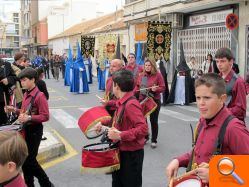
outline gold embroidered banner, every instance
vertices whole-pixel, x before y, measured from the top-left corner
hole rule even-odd
[[[98,45],[99,57],[98,59],[101,67],[102,63],[108,58],[110,60],[111,60],[115,57],[116,51],[116,47],[117,43],[118,35],[111,34],[105,35],[98,36]]]
[[[165,22],[150,22],[148,23],[147,38],[147,49],[148,57],[151,59],[158,60],[163,54],[164,59],[167,61],[169,61],[170,55],[171,39],[171,35],[172,31],[171,23]]]
[[[84,57],[88,57],[90,54],[93,58],[94,54],[95,40],[95,37],[85,36],[81,36],[81,52]]]

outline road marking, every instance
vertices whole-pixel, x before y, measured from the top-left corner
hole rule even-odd
[[[78,120],[77,120],[72,116],[66,112],[62,109],[50,109],[50,112],[52,116],[66,128],[78,128]]]
[[[63,136],[59,134],[56,130],[52,129],[51,131],[56,135],[65,146],[66,152],[66,154],[58,158],[54,159],[51,161],[41,164],[41,165],[43,169],[47,169],[66,160],[78,154],[78,152],[67,142],[65,138],[63,138]]]
[[[193,112],[199,113],[199,111],[197,107],[189,106],[185,106],[187,105],[180,106],[176,105],[176,107],[180,108]]]
[[[57,91],[53,89],[54,88],[48,87],[47,89],[49,93],[55,93]]]
[[[168,116],[181,120],[186,121],[198,121],[198,119],[184,114],[170,110],[166,109],[161,109],[160,112],[161,113]]]
[[[68,100],[66,97],[62,96],[50,96],[49,99],[49,101],[57,101]]]
[[[51,109],[55,109],[68,108],[81,108],[82,106],[68,105],[64,105],[66,106],[53,106],[48,108]]]

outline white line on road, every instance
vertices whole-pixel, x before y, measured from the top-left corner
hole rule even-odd
[[[166,109],[161,109],[160,113],[161,113],[168,116],[181,120],[186,121],[198,121],[198,119],[184,114],[170,110]]]
[[[66,128],[78,128],[78,120],[77,120],[72,116],[66,112],[62,109],[50,109],[50,112],[53,118],[54,118],[59,122]]]
[[[192,111],[190,112],[195,112],[199,113],[199,111],[197,107],[189,106],[184,105],[182,106],[176,105],[176,107],[181,108],[185,110]]]
[[[86,108],[88,107],[82,108],[83,107],[77,109],[79,109],[80,110],[84,112],[86,112],[89,108],[90,110],[90,107]]]

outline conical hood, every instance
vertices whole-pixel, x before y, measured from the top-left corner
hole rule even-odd
[[[187,72],[185,71],[190,71],[190,69],[187,64],[184,56],[184,52],[183,48],[182,39],[180,42],[180,61],[177,67],[176,66],[176,70],[179,72],[180,71]]]
[[[116,52],[115,58],[117,59],[121,59],[121,55],[120,44],[120,37],[118,34],[118,39],[117,43]]]

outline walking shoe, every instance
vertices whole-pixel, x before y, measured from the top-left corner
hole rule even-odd
[[[157,143],[153,142],[151,144],[151,148],[153,148],[153,149],[157,147]]]

